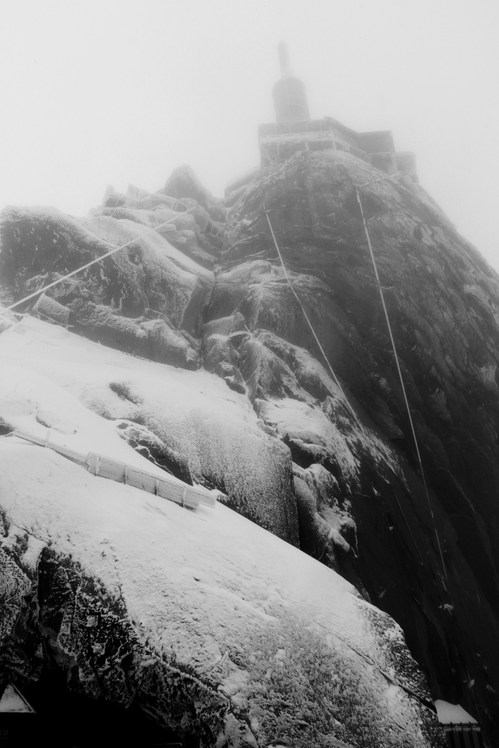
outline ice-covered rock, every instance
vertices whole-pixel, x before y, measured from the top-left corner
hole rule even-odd
[[[401,632],[394,622],[360,598],[354,588],[329,569],[224,506],[192,512],[128,486],[107,482],[47,449],[4,438],[0,444],[2,531],[0,537],[0,575],[2,659],[3,672],[27,685],[39,678],[41,689],[48,684],[47,673],[57,671],[70,690],[124,708],[139,708],[186,745],[265,747],[277,741],[297,747],[368,746],[427,748],[439,745],[436,723],[422,678],[404,646]],[[58,713],[53,730],[64,729],[67,736],[75,729]]]
[[[430,678],[433,698],[462,703],[484,726],[497,724],[499,605],[496,541],[499,474],[499,402],[497,396],[499,279],[418,185],[401,178],[384,178],[376,169],[344,152],[299,153],[286,162],[251,174],[231,196],[228,211],[202,187],[189,169],[180,168],[160,191],[152,194],[131,186],[125,195],[109,191],[102,206],[83,222],[45,211],[11,209],[4,214],[0,263],[0,296],[9,304],[117,244],[133,241],[123,253],[57,287],[37,308],[89,337],[148,359],[174,364],[179,370],[101,349],[58,330],[26,321],[0,334],[1,362],[26,367],[107,420],[114,439],[119,433],[140,452],[179,475],[220,489],[232,507],[344,575],[366,597],[401,623],[410,647]],[[379,267],[424,468],[423,481],[366,241],[355,190],[361,184],[362,202]],[[40,405],[41,421],[64,422],[63,413]],[[282,267],[268,225],[267,210],[286,265]],[[0,413],[6,431],[12,414],[4,397],[5,414]],[[0,330],[12,324],[2,319]]]
[[[44,413],[42,425],[57,429],[60,421],[66,422],[68,413],[74,410],[73,426],[88,444],[92,441],[88,432],[88,419],[97,419],[101,425],[97,430],[102,434],[101,444],[112,438],[123,448],[134,454],[117,435],[124,421],[144,427],[170,451],[177,455],[194,479],[223,492],[229,504],[277,535],[294,543],[298,542],[296,503],[292,486],[292,465],[290,451],[278,438],[267,433],[260,427],[258,417],[245,397],[230,390],[220,378],[205,371],[188,371],[143,360],[81,338],[66,330],[31,318],[0,336],[0,417],[6,426],[29,428],[40,421],[40,413]]]
[[[240,370],[262,418],[283,437],[302,469],[319,462],[339,483],[339,494],[348,498],[358,551],[348,577],[402,624],[412,648],[429,673],[437,696],[464,703],[472,712],[479,707],[481,724],[495,723],[499,674],[495,652],[499,629],[499,569],[494,551],[498,527],[497,500],[499,481],[499,403],[494,372],[499,362],[499,277],[461,236],[420,186],[398,178],[379,180],[380,172],[348,153],[330,151],[298,154],[255,175],[230,205],[224,246],[209,309],[208,321],[240,313],[248,333],[240,348]],[[356,185],[361,185],[360,194],[386,300],[419,444],[428,494],[423,484],[356,195]],[[315,509],[316,497],[299,482],[302,546],[334,565],[340,556],[323,538],[329,533]],[[324,377],[307,377],[294,354],[298,349],[327,369],[318,339],[363,428],[342,404],[343,398],[324,387]],[[390,447],[390,458],[377,460],[373,431]],[[287,271],[281,265],[268,224],[267,210]],[[357,465],[346,480],[344,457],[350,453],[350,466]],[[473,694],[461,684],[474,680]],[[355,443],[358,433],[367,438]]]
[[[196,176],[192,168],[186,164],[174,170],[168,179],[163,190],[165,194],[170,195],[179,199],[193,199],[200,205],[207,210],[213,220],[221,222],[225,221],[227,210],[221,200],[214,197],[202,184]]]
[[[50,297],[67,309],[67,323],[76,330],[99,342],[156,360],[187,368],[199,367],[199,348],[195,340],[200,333],[204,309],[207,305],[214,281],[213,274],[173,246],[154,227],[126,218],[119,219],[106,216],[95,216],[78,221],[51,209],[10,209],[3,211],[1,222],[2,249],[0,260],[2,281],[15,290],[17,299],[24,298],[37,289],[60,279],[72,271],[121,246],[125,248],[51,288]],[[40,308],[42,319],[53,316]]]

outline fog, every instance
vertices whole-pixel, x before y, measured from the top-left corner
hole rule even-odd
[[[307,86],[311,117],[331,116],[357,130],[392,129],[397,149],[415,151],[421,185],[436,199],[459,230],[499,270],[499,229],[496,222],[499,155],[495,137],[499,131],[498,52],[499,5],[493,0],[288,0],[84,0],[18,0],[0,5],[0,79],[2,98],[0,125],[0,208],[8,204],[50,205],[79,216],[100,203],[108,183],[123,191],[130,182],[149,190],[159,189],[176,166],[188,162],[208,188],[221,196],[227,182],[258,164],[257,125],[274,119],[270,89],[279,76],[277,44],[282,38],[288,43],[293,71]]]

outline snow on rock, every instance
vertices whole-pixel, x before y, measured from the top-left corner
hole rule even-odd
[[[472,695],[479,701],[481,728],[491,744],[498,744],[499,620],[497,525],[499,402],[497,395],[499,335],[499,278],[475,249],[460,237],[443,213],[418,185],[396,175],[389,179],[370,164],[342,151],[300,152],[255,174],[231,199],[225,235],[207,320],[229,317],[235,310],[244,317],[250,345],[260,369],[252,368],[257,400],[271,399],[269,409],[289,443],[294,461],[308,471],[313,450],[324,467],[330,468],[343,494],[349,499],[357,533],[342,537],[356,553],[356,574],[347,577],[401,623],[414,652],[429,674],[434,694],[472,707]],[[334,465],[334,454],[323,455],[324,433],[308,430],[316,444],[300,439],[306,423],[279,412],[273,401],[285,398],[308,403],[325,414],[324,390],[301,378],[293,383],[292,347],[300,348],[324,363],[303,311],[365,429],[365,437],[335,398],[328,417],[360,464],[357,474],[361,483],[343,480],[345,465]],[[330,545],[325,512],[314,511],[319,502],[316,489],[299,478],[300,546],[339,569],[341,544]],[[419,447],[414,441],[371,260],[356,192],[358,186],[381,282]],[[398,458],[398,467],[376,455],[374,429]],[[287,271],[287,283],[268,223],[268,217]],[[446,570],[442,576],[439,546],[443,549]],[[473,693],[463,685],[471,678],[475,681]],[[335,510],[331,499],[322,507]]]
[[[301,402],[288,398],[277,400],[259,401],[258,406],[259,415],[282,435],[287,436],[295,442],[296,448],[309,455],[308,462],[313,463],[332,460],[336,463],[336,469],[347,482],[358,477],[359,464],[352,452],[347,440],[341,433],[335,424],[330,421],[321,411],[307,403]]]
[[[219,252],[226,214],[226,210],[221,201],[210,195],[201,185],[191,170],[185,167],[177,170],[171,177],[163,190],[151,194],[130,184],[126,193],[118,193],[112,189],[107,192],[103,206],[93,211],[93,215],[104,215],[120,220],[130,220],[156,229],[174,246],[206,268],[212,268]],[[165,221],[171,221],[164,226]]]
[[[200,329],[203,310],[208,301],[214,281],[213,273],[176,248],[156,230],[138,221],[99,215],[80,220],[65,216],[54,209],[36,208],[8,208],[2,212],[1,228],[2,250],[0,257],[0,272],[4,283],[10,287],[15,298],[19,300],[115,248],[124,247],[103,261],[54,286],[49,295],[66,309],[70,324],[79,331],[100,342],[160,361],[191,368],[199,366],[197,345],[194,339]]]
[[[31,318],[0,335],[1,380],[4,384],[4,396],[0,390],[0,418],[8,425],[21,427],[38,422],[39,428],[77,429],[79,438],[88,440],[88,428],[98,435],[91,449],[117,459],[142,460],[117,437],[123,425],[123,419],[146,427],[172,450],[186,459],[193,478],[226,493],[228,502],[276,534],[293,542],[297,539],[296,503],[292,487],[291,459],[289,450],[281,441],[262,431],[257,417],[246,398],[232,391],[216,376],[203,371],[187,371],[133,357],[86,340],[60,328]]]
[[[388,180],[365,187],[363,201],[376,249],[430,490],[431,510],[415,470],[415,455],[352,185],[370,181],[376,171],[351,156],[333,152],[302,154],[259,175],[231,205],[224,234],[225,209],[202,190],[189,170],[180,170],[162,191],[152,195],[131,187],[125,196],[110,191],[103,206],[82,222],[41,210],[5,212],[2,227],[1,292],[9,302],[121,242],[134,241],[124,252],[76,280],[56,287],[61,319],[93,339],[157,361],[183,367],[184,371],[146,362],[81,340],[69,333],[26,320],[0,335],[0,363],[5,364],[0,397],[0,432],[18,424],[57,431],[58,439],[94,441],[100,449],[141,461],[126,441],[179,477],[224,490],[230,506],[319,559],[353,582],[366,599],[375,601],[402,623],[412,648],[432,679],[433,693],[466,704],[467,692],[459,688],[469,664],[486,710],[497,708],[491,697],[496,630],[493,544],[487,534],[494,525],[490,488],[497,477],[497,360],[497,280],[420,189]],[[242,710],[246,668],[227,672],[224,690]],[[261,203],[264,196],[299,303],[292,293],[276,254]],[[349,408],[311,336],[303,306],[356,414]],[[21,566],[28,574],[36,565],[38,545],[25,541]],[[22,526],[12,523],[8,535],[9,552],[24,542]],[[443,581],[434,537],[437,529],[450,579]],[[401,690],[392,683],[386,697],[397,704]],[[247,729],[258,731],[261,719],[254,714]],[[465,634],[450,646],[456,623]],[[236,733],[247,730],[232,716],[229,721]],[[285,647],[278,647],[276,661],[284,661]],[[349,744],[337,736],[333,745]],[[382,636],[391,637],[381,621]]]
[[[201,746],[268,746],[271,741],[282,741],[297,748],[335,746],[429,747],[439,745],[431,735],[435,725],[431,711],[420,702],[427,697],[419,674],[405,647],[399,627],[359,597],[354,588],[326,567],[222,505],[192,512],[133,488],[95,477],[52,451],[3,438],[0,443],[0,492],[4,531],[0,544],[1,595],[9,613],[0,620],[6,667],[33,679],[40,664],[42,640],[66,675],[70,686],[88,695],[127,706],[134,703],[184,738],[196,736]],[[9,539],[9,528],[16,526],[16,540]],[[29,546],[30,564],[22,562]],[[27,617],[26,607],[39,612]],[[35,548],[39,562],[32,566]],[[391,693],[399,685],[397,700]]]
[[[314,464],[305,470],[294,463],[293,469],[294,487],[297,498],[298,512],[301,531],[300,536],[300,548],[349,579],[354,579],[357,587],[365,593],[362,584],[353,572],[353,568],[358,549],[357,534],[357,527],[351,512],[351,503],[341,490],[338,482],[326,468],[319,464]]]
[[[213,196],[199,181],[191,167],[186,164],[174,170],[167,181],[164,189],[164,193],[180,199],[188,198],[193,199],[210,213],[214,220],[223,221],[226,216],[226,209],[221,200]]]

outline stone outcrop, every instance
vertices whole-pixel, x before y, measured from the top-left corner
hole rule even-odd
[[[497,718],[499,610],[499,571],[494,550],[498,529],[497,494],[499,483],[499,333],[499,279],[420,187],[405,178],[379,180],[380,171],[344,152],[303,153],[245,180],[227,208],[205,191],[189,169],[179,169],[159,192],[152,195],[131,187],[126,194],[108,192],[103,206],[82,223],[48,211],[10,210],[3,214],[0,269],[3,299],[13,301],[110,248],[134,238],[131,247],[53,289],[57,317],[88,337],[135,354],[181,368],[181,384],[166,366],[164,392],[135,369],[118,378],[103,358],[89,396],[88,370],[70,374],[39,359],[29,366],[71,392],[106,419],[132,445],[177,475],[221,490],[230,506],[347,578],[364,597],[399,621],[411,650],[429,678],[433,697],[463,704],[492,735]],[[423,482],[370,259],[356,195],[358,185],[385,293],[424,468]],[[13,356],[23,343],[10,330],[0,336],[0,354]],[[270,218],[294,291],[290,287],[273,243],[265,210]],[[308,318],[327,358],[312,335]]]
[[[265,401],[259,412],[290,446],[294,461],[306,469],[320,463],[338,483],[337,494],[347,498],[356,529],[357,555],[353,566],[371,600],[401,621],[411,646],[430,674],[437,692],[445,692],[449,700],[464,701],[482,722],[493,712],[499,672],[494,672],[499,609],[497,557],[494,550],[498,527],[496,497],[499,484],[499,392],[495,376],[499,351],[498,304],[499,279],[474,249],[462,239],[424,191],[411,182],[393,180],[377,181],[379,172],[345,153],[301,154],[267,171],[250,183],[229,211],[226,242],[210,306],[211,317],[224,318],[236,311],[243,316],[249,334],[239,346],[258,363],[246,379],[250,394]],[[351,435],[355,428],[351,413],[328,407],[326,393],[310,375],[303,381],[304,352],[324,364],[302,310],[288,286],[269,231],[264,210],[268,210],[294,288],[333,367],[361,419],[381,436],[400,466],[362,464],[356,476],[347,477],[333,456],[338,448],[324,438],[328,425],[306,430],[305,405],[300,416],[280,419],[286,397],[304,403],[315,397],[314,408]],[[355,186],[371,182],[360,191],[385,293],[420,446],[431,508],[425,495],[355,193]],[[325,557],[307,522],[301,529],[316,556]],[[303,492],[303,481],[299,493],[307,517],[319,502]],[[269,398],[278,398],[277,407],[269,407]],[[245,355],[241,355],[241,374],[245,372]]]
[[[180,200],[193,199],[207,211],[213,221],[225,222],[227,214],[227,210],[222,200],[215,197],[205,188],[196,176],[191,167],[187,165],[183,165],[175,170],[170,176],[165,185],[163,191],[166,195],[170,195]]]
[[[118,218],[105,215],[97,215],[80,222],[52,210],[12,209],[4,211],[2,225],[1,273],[3,282],[13,289],[17,298],[28,296],[36,289],[59,280],[76,267],[82,266],[122,245],[127,247],[54,286],[50,293],[51,302],[59,305],[57,322],[65,309],[68,325],[94,340],[154,360],[186,368],[197,368],[200,364],[198,338],[200,334],[204,309],[208,302],[214,281],[213,273],[182,252],[156,231],[154,220],[147,224],[136,220],[136,215]],[[35,311],[43,318],[53,319],[55,314],[35,297]],[[166,215],[160,210],[160,220],[177,219],[177,212],[171,209]],[[177,220],[195,221],[192,215],[183,216],[180,211]]]
[[[192,371],[162,366],[88,341],[60,328],[31,319],[4,333],[1,342],[2,368],[0,372],[0,423],[7,433],[18,427],[29,432],[45,428],[77,433],[84,442],[83,451],[107,454],[119,444],[120,450],[115,458],[126,463],[130,450],[123,451],[125,441],[182,480],[193,481],[222,492],[226,503],[274,534],[297,546],[298,542],[297,508],[293,490],[291,453],[275,432],[266,428],[244,396],[229,389],[221,379],[202,370]]]
[[[57,711],[58,679],[74,692],[125,710],[139,709],[149,715],[168,737],[189,746],[246,748],[279,744],[318,748],[379,745],[388,748],[427,748],[441,744],[423,680],[404,646],[400,630],[391,619],[359,598],[354,588],[324,566],[222,506],[195,514],[154,496],[92,476],[50,450],[4,441],[0,447],[3,464],[7,465],[0,478],[2,497],[2,524],[0,536],[2,672],[24,684],[39,682],[39,689],[31,687],[31,698],[37,703],[40,688],[51,688]],[[77,727],[58,712],[53,721],[52,738],[63,730],[66,738],[79,739]]]

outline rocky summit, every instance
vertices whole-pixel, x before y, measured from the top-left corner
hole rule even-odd
[[[50,713],[41,693],[47,683],[59,697],[79,699],[73,710],[89,708],[84,700],[148,717],[164,737],[186,746],[430,747],[443,744],[431,701],[459,703],[477,719],[486,740],[497,741],[499,673],[499,571],[497,558],[499,466],[499,278],[411,176],[388,176],[349,152],[302,152],[254,172],[227,191],[224,202],[210,195],[188,167],[179,168],[155,194],[131,186],[125,194],[108,189],[103,204],[83,220],[42,208],[7,208],[1,217],[0,419],[4,467],[0,477],[2,590],[0,686],[14,682]],[[105,480],[42,445],[47,430],[79,453],[95,452],[218,493],[218,506],[190,511],[133,487]],[[380,284],[391,325],[395,354],[380,297]],[[19,438],[20,429],[38,437],[36,446]],[[366,228],[380,273],[377,283]]]

